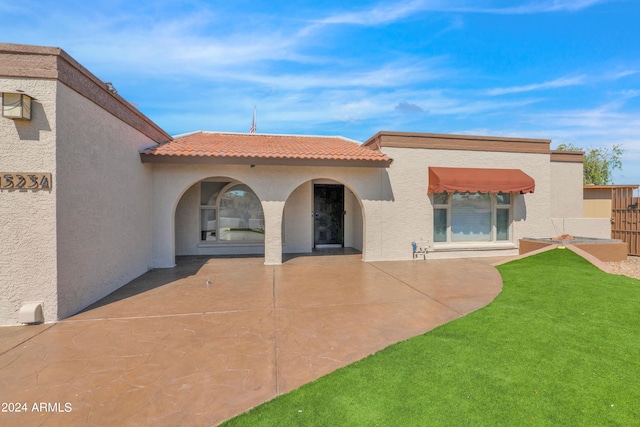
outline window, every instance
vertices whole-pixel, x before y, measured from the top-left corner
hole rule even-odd
[[[223,243],[230,242],[264,242],[264,217],[260,200],[250,188],[243,184],[234,184],[227,182],[201,182],[200,229],[200,241]]]
[[[510,213],[511,199],[510,194],[497,193],[496,196],[496,241],[510,241],[510,235],[509,230],[510,226]]]
[[[257,196],[246,185],[240,184],[227,189],[220,199],[219,203],[220,221],[219,228],[220,232],[219,239],[222,241],[264,241],[264,217],[261,204]]]
[[[434,203],[434,242],[447,242],[448,216],[449,209],[448,206],[449,193],[439,193],[433,195]]]
[[[489,194],[480,194],[482,193],[471,194],[467,193],[463,194],[454,193],[451,197],[450,205],[451,205],[450,223],[451,233],[451,241],[456,242],[479,241],[491,241],[492,222],[491,219],[491,198]]]
[[[201,241],[217,241],[217,208],[201,208]]]
[[[223,182],[201,182],[200,187],[200,221],[201,225],[200,230],[201,234],[200,241],[216,242],[218,237],[217,206],[217,198],[219,193],[227,183]]]
[[[494,194],[488,193],[457,193],[441,193],[433,195],[434,217],[434,231],[433,242],[438,243],[451,242],[455,243],[466,242],[493,242],[510,240],[511,210],[511,194],[501,193]]]
[[[447,242],[447,216],[448,208],[434,208],[434,242]]]

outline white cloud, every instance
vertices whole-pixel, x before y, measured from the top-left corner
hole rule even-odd
[[[490,89],[486,91],[487,94],[492,96],[526,92],[572,86],[584,84],[586,80],[586,76],[582,75],[581,76],[571,77],[564,77],[545,82],[519,86],[507,87]]]
[[[135,10],[137,4],[130,7],[99,5],[95,8],[65,6],[64,3],[51,9],[50,14],[44,15],[33,14],[28,8],[20,12],[25,19],[15,20],[12,24],[14,34],[24,34],[28,37],[14,42],[42,44],[42,40],[47,40],[46,44],[60,46],[86,65],[100,64],[100,68],[128,72],[132,69],[141,74],[168,74],[191,73],[195,70],[214,69],[251,64],[262,61],[279,61],[312,62],[318,59],[300,53],[305,46],[305,37],[298,34],[299,28],[307,24],[300,22],[295,26],[281,26],[279,21],[266,18],[255,24],[256,16],[239,17],[226,15],[203,6],[194,11],[174,10],[155,11]],[[18,31],[19,26],[26,31]]]
[[[489,1],[478,6],[478,1],[464,0],[460,1],[422,0],[413,0],[402,2],[380,3],[371,8],[350,12],[339,12],[316,21],[313,30],[320,26],[342,24],[350,25],[373,26],[383,25],[399,21],[413,15],[424,12],[447,12],[470,13],[503,14],[529,14],[548,13],[568,11],[577,11],[613,0],[556,0],[530,1],[518,5],[506,7],[493,7]]]
[[[242,33],[223,36],[201,36],[168,21],[164,27],[150,30],[126,29],[121,31],[107,32],[82,41],[69,40],[70,47],[89,60],[98,62],[109,61],[137,67],[137,71],[143,74],[151,73],[172,74],[199,72],[222,69],[228,66],[238,66],[263,61],[291,60],[304,61],[301,55],[297,55],[295,49],[296,40],[285,34],[252,34]]]
[[[490,13],[513,14],[523,14],[546,13],[568,11],[576,11],[588,8],[598,4],[604,3],[610,0],[552,0],[550,1],[543,1],[531,2],[516,6],[504,8],[486,9],[485,12]]]
[[[615,72],[605,77],[610,79],[615,80],[630,76],[637,74],[640,71],[633,69],[635,70],[626,70]]]
[[[228,76],[229,80],[236,80],[249,82],[275,88],[290,90],[305,90],[315,88],[348,88],[352,87],[367,88],[389,88],[400,87],[415,83],[421,83],[440,78],[446,75],[450,76],[456,72],[443,64],[437,59],[429,61],[421,61],[413,63],[402,62],[383,64],[376,68],[361,70],[352,70],[358,66],[354,66],[342,68],[319,69],[293,74],[278,74],[240,73]]]
[[[471,6],[461,5],[456,6],[454,5],[444,10],[458,12],[496,14],[514,14],[512,15],[563,12],[568,11],[570,12],[582,10],[596,5],[612,1],[613,0],[546,0],[542,1],[532,1],[513,6],[505,7],[492,7],[491,5],[479,6],[475,4]]]
[[[383,4],[379,4],[370,9],[355,12],[339,13],[320,20],[316,21],[317,24],[351,24],[373,26],[393,22],[429,8],[433,2],[428,2],[421,0],[414,0],[407,2]],[[441,2],[436,3],[441,5]]]

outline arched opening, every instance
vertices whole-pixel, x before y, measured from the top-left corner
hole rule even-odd
[[[299,185],[288,197],[284,207],[282,233],[283,241],[283,254],[310,253],[330,250],[335,253],[352,253],[363,252],[364,224],[362,207],[359,197],[352,189],[341,182],[331,179],[314,179]]]
[[[175,214],[175,241],[176,255],[218,255],[241,254],[264,254],[265,222],[262,204],[255,192],[247,185],[237,180],[225,177],[212,177],[197,182],[184,192],[176,207]]]

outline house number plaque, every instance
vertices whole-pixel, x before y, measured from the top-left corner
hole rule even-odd
[[[41,173],[19,172],[0,172],[0,190],[19,190],[23,189],[32,190],[51,190],[51,173]]]

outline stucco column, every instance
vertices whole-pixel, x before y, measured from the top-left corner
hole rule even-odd
[[[175,248],[174,225],[174,203],[178,196],[173,191],[161,190],[167,187],[162,180],[158,173],[154,177],[152,204],[153,208],[152,227],[152,237],[153,241],[152,250],[152,263],[154,268],[170,268],[175,267]]]
[[[175,241],[173,233],[173,224],[171,212],[154,212],[153,228],[153,268],[171,268],[175,267]]]
[[[380,201],[372,200],[362,200],[363,222],[363,244],[362,253],[364,261],[377,261],[381,259],[382,244],[383,244],[381,233],[382,225],[380,213]]]
[[[282,264],[282,218],[284,209],[285,201],[264,201],[262,203],[265,222],[265,265],[278,265]]]

